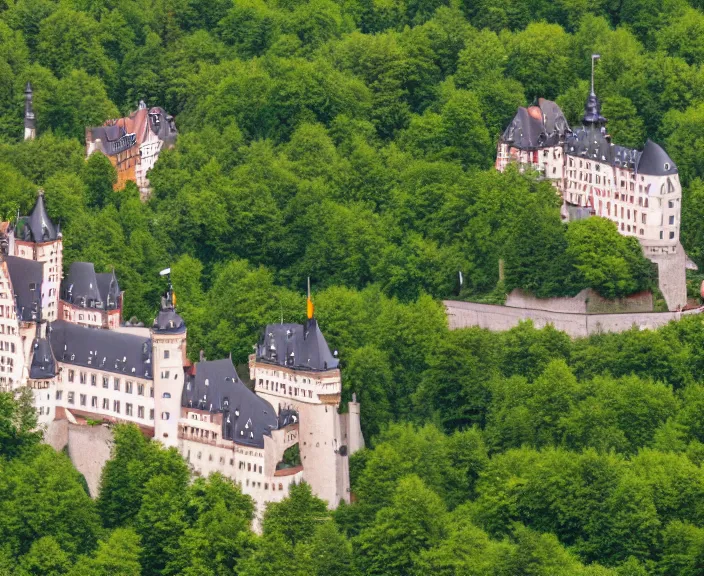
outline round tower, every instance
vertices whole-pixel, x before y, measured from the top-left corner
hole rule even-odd
[[[33,110],[33,90],[30,82],[27,82],[24,93],[25,95],[25,104],[24,127],[24,140],[31,140],[35,138],[36,128],[36,122]]]
[[[176,313],[174,290],[170,287],[162,298],[161,307],[151,330],[155,413],[154,418],[155,438],[167,446],[178,447],[178,423],[181,407],[181,398],[184,382],[184,363],[186,356],[186,327],[182,318]]]

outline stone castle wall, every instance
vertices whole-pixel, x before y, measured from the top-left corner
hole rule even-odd
[[[112,429],[102,425],[91,426],[71,423],[66,419],[52,421],[47,427],[44,436],[44,441],[58,451],[62,450],[67,447],[68,454],[74,466],[85,478],[89,489],[90,495],[94,498],[98,496],[102,471],[105,464],[110,458],[113,439]]]
[[[674,253],[652,253],[646,249],[645,255],[648,259],[657,264],[658,268],[658,280],[659,288],[667,304],[669,310],[676,310],[685,306],[687,302],[686,269],[686,254],[681,244],[679,242]]]
[[[444,300],[450,330],[475,326],[493,331],[505,331],[515,327],[520,321],[531,320],[538,329],[552,324],[556,329],[566,332],[570,337],[585,337],[591,334],[603,332],[622,332],[635,326],[641,329],[653,329],[664,325],[685,315],[699,313],[700,309],[681,312],[640,312],[617,314],[596,314],[572,313],[465,302]]]
[[[613,300],[605,299],[591,289],[582,290],[575,297],[548,298],[544,299],[533,296],[516,288],[508,295],[505,306],[515,308],[532,309],[553,312],[575,314],[607,314],[629,312],[653,312],[653,298],[651,292],[642,292],[623,298]]]

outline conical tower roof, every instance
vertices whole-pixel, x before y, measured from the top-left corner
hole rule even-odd
[[[29,216],[25,217],[19,219],[17,225],[17,235],[18,239],[37,243],[56,241],[60,233],[58,229],[50,219],[46,210],[43,190],[39,190],[35,205]]]

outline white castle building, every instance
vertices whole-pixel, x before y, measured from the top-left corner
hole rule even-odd
[[[96,274],[92,263],[73,263],[61,287],[62,237],[46,212],[41,192],[30,216],[0,225],[0,387],[10,391],[26,385],[33,389],[40,424],[50,427],[58,421],[67,420],[75,426],[92,421],[136,423],[146,435],[166,445],[178,448],[196,476],[219,472],[238,482],[245,493],[253,497],[260,513],[265,503],[284,499],[291,484],[306,480],[316,494],[333,507],[350,498],[348,456],[365,445],[360,429],[359,404],[353,399],[346,414],[340,414],[341,380],[337,356],[331,352],[310,310],[307,323],[267,325],[248,364],[254,392],[241,381],[230,358],[191,364],[185,357],[187,330],[183,319],[177,314],[171,289],[163,296],[160,310],[151,329],[121,324],[122,296],[114,273]]]
[[[671,311],[686,306],[685,254],[679,240],[682,191],[675,163],[659,145],[648,139],[642,151],[613,144],[606,128],[607,121],[601,114],[601,105],[595,93],[592,79],[592,89],[587,99],[581,128],[571,129],[560,107],[554,102],[540,98],[537,105],[521,107],[498,141],[496,168],[502,171],[511,163],[518,163],[522,168],[529,167],[554,183],[563,200],[562,214],[564,219],[574,220],[596,215],[613,220],[622,235],[637,237],[647,258],[658,264],[660,289]]]

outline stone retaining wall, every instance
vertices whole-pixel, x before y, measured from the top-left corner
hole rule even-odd
[[[652,329],[662,326],[687,314],[698,314],[702,309],[691,310],[683,312],[650,312],[615,314],[593,314],[558,312],[543,310],[445,300],[444,302],[450,329],[455,329],[476,326],[494,331],[502,331],[509,330],[523,320],[531,320],[538,329],[550,324],[572,337],[582,337],[601,332],[622,332],[635,326],[644,329]]]

